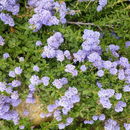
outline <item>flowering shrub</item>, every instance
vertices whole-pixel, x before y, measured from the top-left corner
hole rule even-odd
[[[84,0],[74,1],[70,0],[64,1],[42,0],[29,0],[25,1],[15,0],[0,0],[0,7],[0,74],[0,122],[1,124],[0,129],[4,130],[9,129],[40,129],[47,130],[51,129],[84,130],[98,129],[113,130],[130,130],[130,100],[129,96],[130,90],[130,36],[129,13],[129,6],[130,2],[122,0],[117,1],[109,0],[101,0],[97,1],[93,0]]]

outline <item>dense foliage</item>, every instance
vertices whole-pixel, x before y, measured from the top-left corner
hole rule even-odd
[[[130,1],[126,0],[108,0],[107,6],[103,6],[102,11],[97,11],[97,7],[102,3],[95,0],[81,2],[76,0],[55,1],[51,0],[42,0],[44,5],[38,6],[38,1],[34,0],[14,0],[11,4],[11,2],[4,4],[0,0],[0,2],[0,75],[0,130],[6,130],[10,129],[13,130],[22,129],[29,130],[32,128],[35,130],[47,130],[51,129],[55,130],[59,129],[74,130],[104,130],[102,129],[109,130],[130,130],[130,63],[129,65],[130,57]],[[34,110],[35,116],[41,119],[40,123],[33,122],[27,112],[23,113],[27,116],[20,113],[19,105],[25,102],[30,105],[35,104],[37,99],[41,106],[40,113]],[[41,10],[40,6],[45,6],[46,10]],[[52,3],[55,5],[49,8]],[[51,1],[50,5],[46,2]],[[35,105],[34,109],[39,105]],[[26,110],[30,107],[26,107],[25,112]]]

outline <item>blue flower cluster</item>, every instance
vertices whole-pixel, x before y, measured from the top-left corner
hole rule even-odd
[[[114,120],[110,119],[108,119],[105,123],[105,127],[104,125],[105,130],[120,130],[119,124]]]
[[[99,0],[99,5],[98,5],[97,9],[98,13],[100,11],[102,11],[103,7],[105,7],[107,4],[107,0]],[[79,0],[79,2],[88,1],[96,1],[94,0]]]
[[[64,2],[56,2],[53,0],[38,0],[40,1],[32,0],[28,0],[28,5],[31,5],[29,6],[34,7],[34,10],[35,14],[31,17],[33,18],[29,19],[29,23],[31,24],[30,28],[31,28],[36,32],[44,25],[50,26],[54,25],[58,25],[60,23],[64,24],[65,22],[66,24],[66,20],[65,16],[68,14],[73,15],[76,13],[74,11],[69,9],[69,8],[66,7],[66,3]],[[60,19],[58,19],[55,15],[56,13],[60,13],[59,14]]]
[[[18,4],[18,0],[1,0],[0,3],[0,12],[4,11],[5,10],[12,13],[13,15],[17,15],[19,11],[20,5]],[[7,13],[6,14],[4,13],[0,13],[0,20],[4,22],[4,23],[9,25],[10,26],[14,26],[15,25],[14,22],[13,18]]]
[[[59,48],[59,47],[64,41],[62,34],[60,32],[56,32],[54,35],[47,39],[47,42],[48,46],[45,46],[42,54],[40,55],[44,58],[52,58],[56,57],[58,61],[61,61],[61,63],[64,59],[64,52],[57,48]]]

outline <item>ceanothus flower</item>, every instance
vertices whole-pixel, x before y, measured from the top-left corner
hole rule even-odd
[[[130,41],[126,41],[125,44],[125,45],[127,49],[130,45]]]
[[[99,116],[95,115],[93,116],[92,117],[92,118],[94,121],[98,120]]]
[[[14,22],[13,18],[8,14],[2,13],[0,13],[0,20],[4,22],[4,24],[8,24],[8,25],[13,27],[15,25]]]
[[[48,46],[45,46],[44,49],[43,53],[40,55],[44,58],[52,58],[56,57],[56,50],[55,49]]]
[[[69,64],[65,66],[65,72],[69,72],[70,73],[74,76],[77,76],[78,75],[78,71],[76,69],[75,71],[75,66],[71,64]]]
[[[5,44],[4,40],[2,36],[0,36],[0,46],[3,46]]]
[[[11,99],[17,100],[19,97],[18,91],[13,91],[11,94]]]
[[[16,75],[14,71],[10,71],[8,75],[9,75],[9,77],[15,78]]]
[[[26,127],[24,125],[20,125],[19,128],[20,129],[22,130]]]
[[[23,70],[22,71],[21,67],[17,67],[14,69],[15,73],[15,74],[20,75],[21,74]]]
[[[119,69],[118,76],[119,80],[124,80],[125,78],[125,74],[123,69]]]
[[[109,70],[110,74],[115,75],[117,74],[118,70],[115,68],[110,68]]]
[[[41,82],[42,82],[44,86],[48,86],[49,84],[49,82],[50,78],[46,76],[41,78]]]
[[[25,116],[28,116],[29,115],[29,111],[25,109],[23,112],[24,117]]]
[[[68,126],[72,123],[74,119],[72,117],[68,117],[66,120],[66,126]]]
[[[33,68],[34,71],[39,72],[40,69],[39,68],[36,64]]]
[[[91,125],[95,122],[92,120],[86,120],[85,119],[84,124],[91,124]]]
[[[6,90],[6,87],[5,83],[1,82],[0,83],[0,91],[2,92]]]
[[[52,112],[58,107],[54,104],[51,104],[47,106],[47,108],[48,112]]]
[[[64,51],[64,56],[68,59],[70,60],[72,58],[70,52],[67,50]]]
[[[128,66],[129,68],[129,62],[127,58],[123,57],[121,57],[119,61],[119,64],[122,66],[127,68]]]
[[[30,91],[33,92],[34,92],[36,88],[35,87],[35,86],[31,84],[28,86]]]
[[[97,73],[98,76],[100,77],[104,76],[104,71],[102,70],[98,70]]]
[[[119,100],[122,98],[122,93],[115,93],[115,97],[118,101]]]
[[[103,61],[104,68],[106,69],[110,69],[112,66],[112,62],[110,61]]]
[[[57,61],[61,61],[60,62],[64,61],[65,57],[64,59],[64,55],[63,51],[59,50],[58,51],[57,49],[56,54]]]
[[[54,35],[47,39],[48,46],[55,49],[58,49],[59,47],[64,41],[62,34],[60,32],[56,32]]]
[[[115,111],[118,112],[122,112],[124,107],[126,107],[126,103],[122,101],[118,101],[118,102],[115,107]]]
[[[91,53],[88,57],[88,59],[90,62],[94,62],[102,60],[101,59],[100,55],[96,52]]]
[[[4,53],[3,56],[4,59],[6,59],[10,57],[9,53]]]
[[[45,118],[46,116],[46,114],[42,113],[40,115],[41,118]]]
[[[12,87],[17,87],[21,86],[21,81],[17,80],[13,80],[12,83]]]
[[[37,41],[36,44],[36,46],[41,46],[42,44],[42,42],[41,41]]]
[[[19,61],[22,62],[24,61],[24,57],[19,57]]]
[[[100,100],[101,105],[102,103],[103,108],[110,109],[112,105],[109,99],[110,98],[101,97]]]
[[[36,75],[32,75],[34,76],[31,76],[30,80],[31,84],[35,86],[35,85],[39,85],[40,84],[40,80],[38,76]]]
[[[57,89],[59,89],[63,87],[63,85],[67,84],[68,82],[67,78],[63,78],[59,79],[55,79],[52,83]]]
[[[113,96],[115,92],[115,90],[113,89],[101,89],[98,93],[98,95],[100,98],[103,97],[109,98]]]
[[[96,82],[96,85],[100,88],[102,88],[102,84],[100,82]]]
[[[120,130],[119,124],[114,120],[110,119],[108,119],[105,123],[104,129],[107,130]]]
[[[32,93],[29,93],[26,99],[26,103],[31,103],[31,104],[35,103],[35,99]]]
[[[124,126],[126,130],[130,130],[130,123],[124,123]]]
[[[81,71],[84,72],[87,70],[86,66],[84,65],[83,64],[80,68]]]
[[[84,61],[87,55],[87,52],[84,50],[78,50],[78,52],[77,53],[73,53],[74,58],[74,62],[78,62],[76,61],[83,62]]]
[[[104,116],[106,115],[102,114],[99,116],[99,120],[102,121],[104,121],[106,117]]]
[[[123,87],[123,91],[126,92],[130,92],[130,85],[126,85]]]
[[[59,123],[61,124],[58,124],[58,128],[61,129],[63,129],[67,126],[63,123]]]

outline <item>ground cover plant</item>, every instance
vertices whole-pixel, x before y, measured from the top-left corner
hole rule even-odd
[[[60,129],[69,130],[130,130],[130,62],[130,0],[54,0],[0,0],[0,130],[17,130],[21,129],[30,130],[56,130]]]

